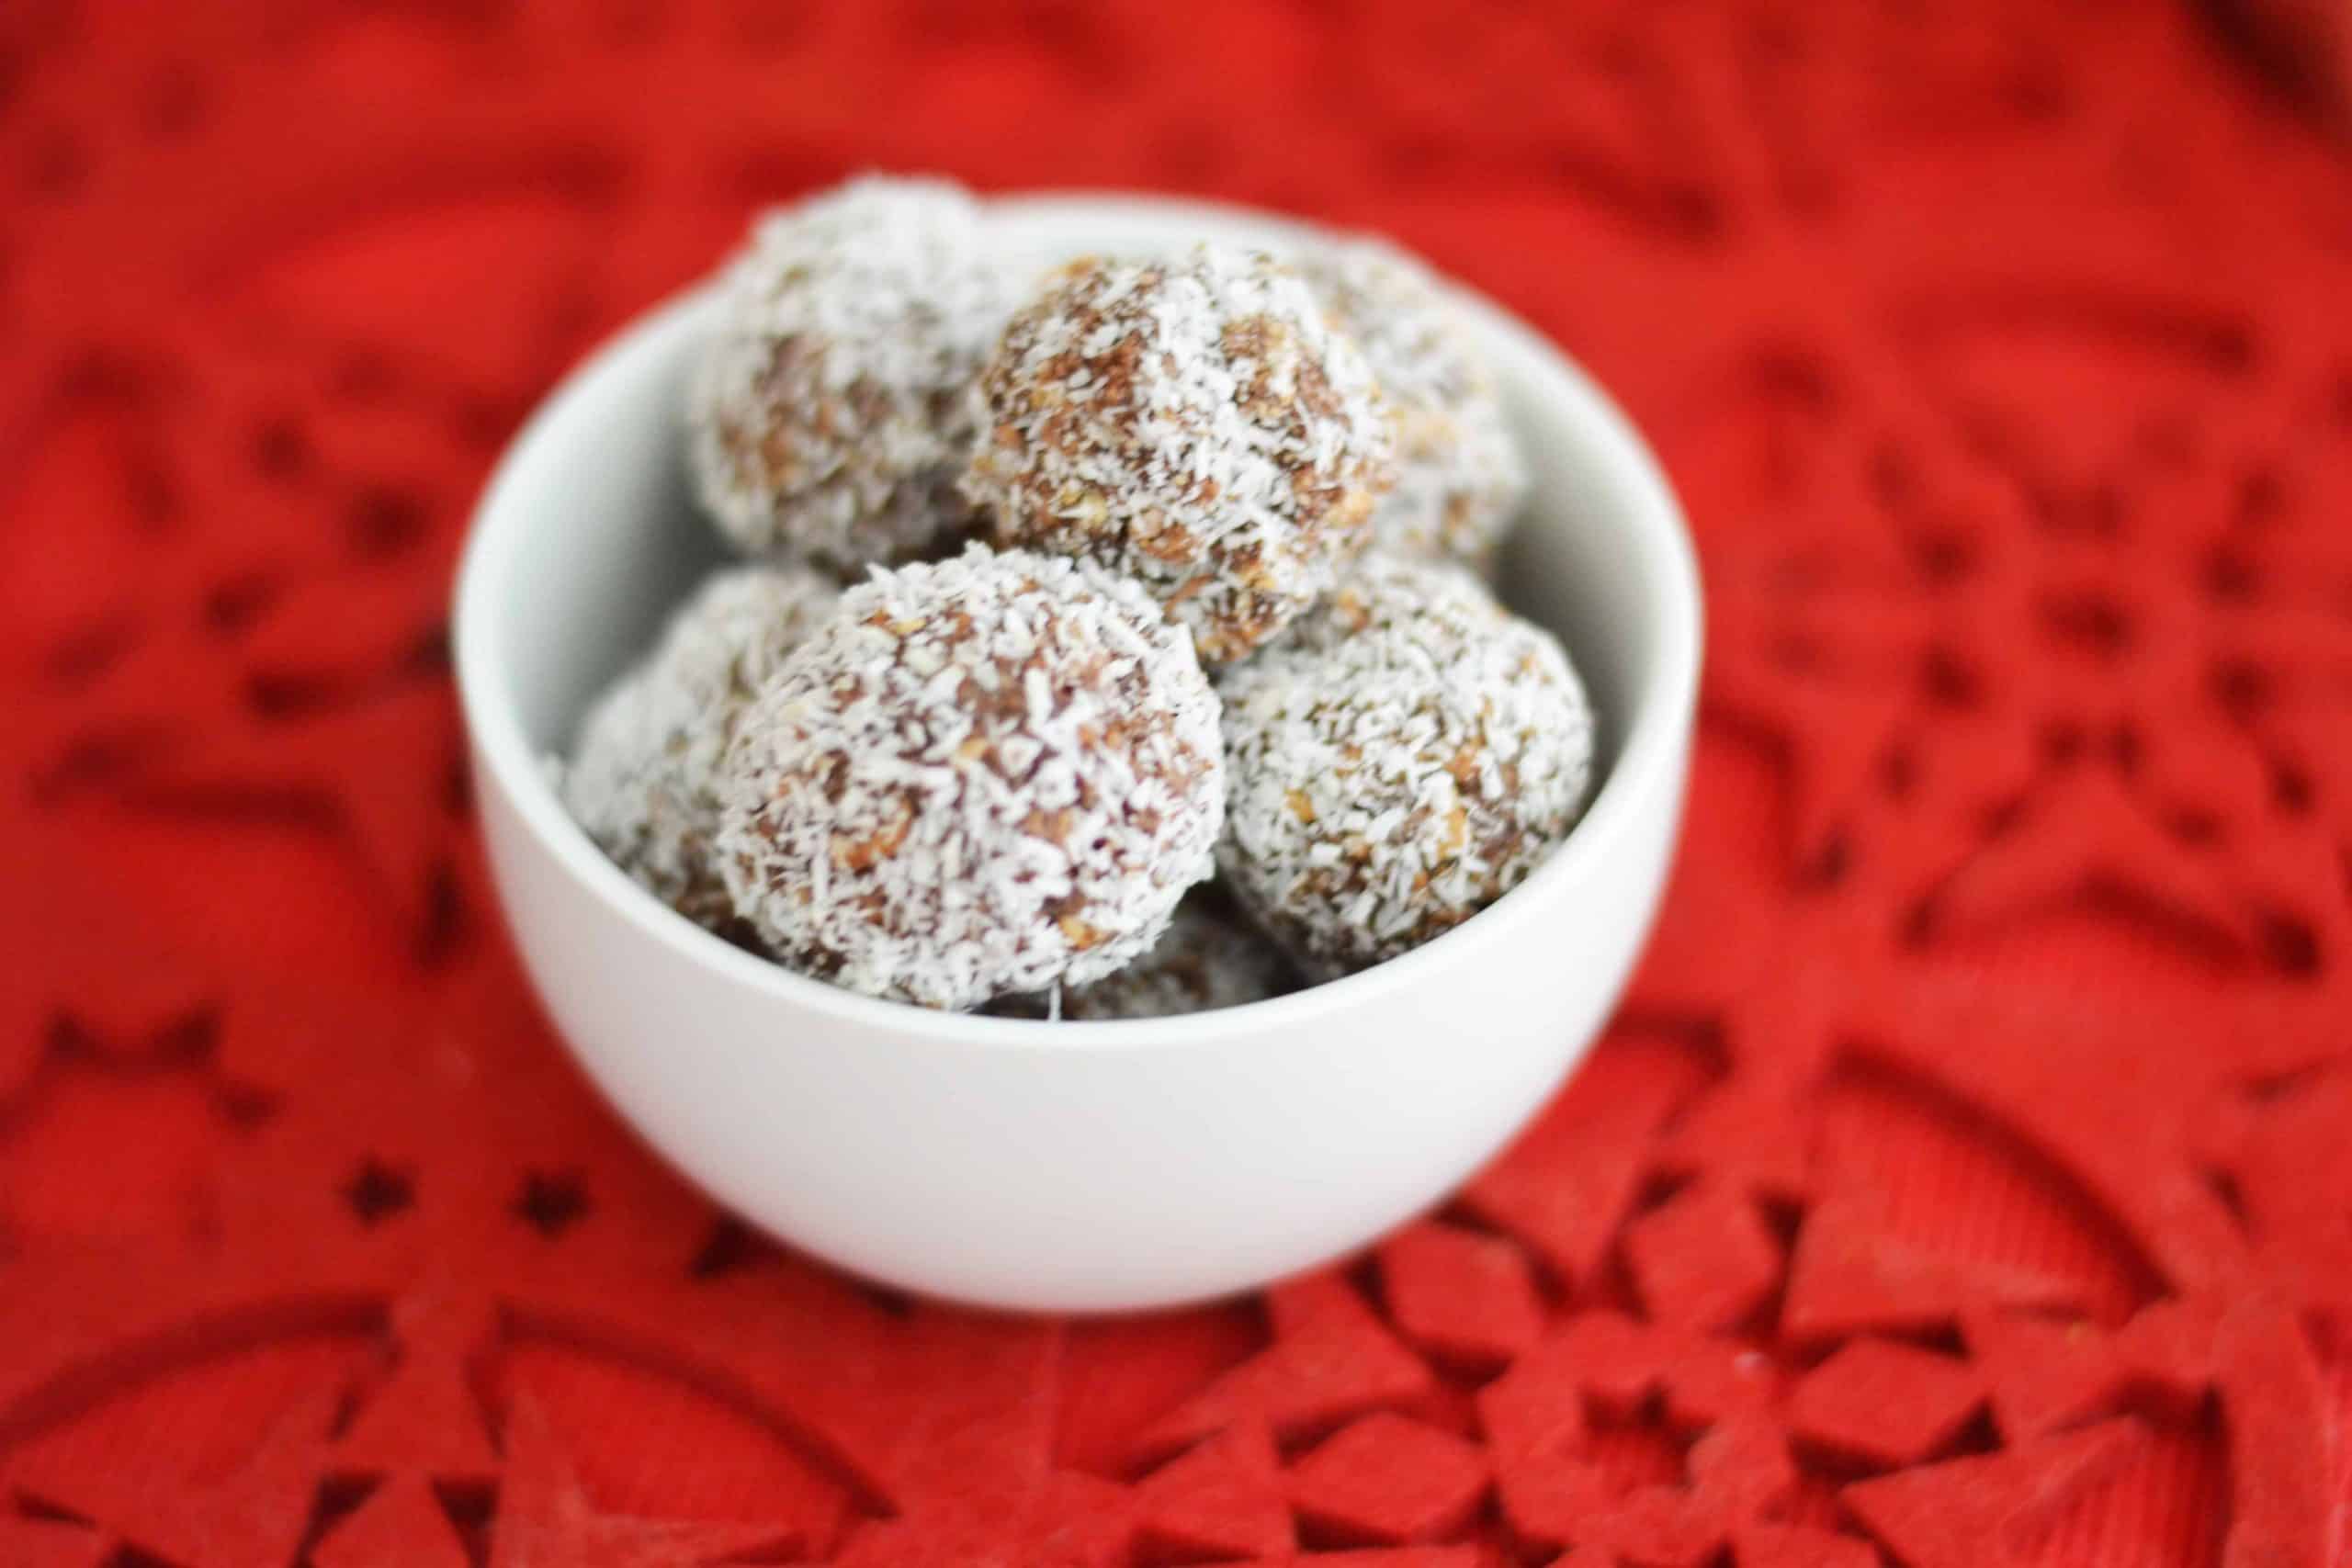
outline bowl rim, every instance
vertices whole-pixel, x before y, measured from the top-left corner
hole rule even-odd
[[[616,361],[678,331],[709,302],[706,277],[625,323],[576,363],[534,409],[503,449],[477,498],[456,573],[452,629],[456,681],[463,721],[480,773],[582,893],[612,907],[642,935],[692,964],[810,1015],[948,1043],[997,1050],[1136,1049],[1309,1027],[1475,961],[1479,944],[1501,938],[1500,920],[1542,918],[1630,831],[1645,798],[1679,789],[1683,746],[1695,715],[1703,630],[1700,572],[1686,517],[1657,458],[1621,407],[1572,357],[1513,312],[1449,277],[1449,293],[1551,384],[1532,389],[1548,402],[1565,402],[1635,521],[1627,539],[1641,557],[1640,581],[1653,585],[1659,649],[1625,713],[1621,744],[1592,800],[1566,840],[1503,899],[1432,941],[1381,964],[1281,997],[1190,1014],[1135,1020],[1045,1021],[941,1011],[843,990],[735,946],[676,912],[612,863],[567,812],[519,721],[493,625],[520,523],[529,513],[514,492],[524,459],[564,421]],[[1302,242],[1352,231],[1239,204],[1136,193],[1053,190],[988,195],[992,219],[1159,223],[1188,219]]]

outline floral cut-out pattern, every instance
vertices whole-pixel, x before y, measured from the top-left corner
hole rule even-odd
[[[0,16],[0,1562],[107,1568],[433,1568],[784,1562],[1374,1568],[2323,1564],[2342,1560],[2352,1373],[2352,178],[2325,73],[2285,84],[2266,39],[2342,39],[2321,6],[1839,0],[1429,8],[1402,0],[1167,6],[902,0],[830,7],[624,0],[135,8],[28,0]],[[1657,939],[1617,1021],[1518,1142],[1442,1207],[1340,1269],[1208,1309],[1069,1324],[968,1314],[842,1280],[715,1213],[620,1129],[567,1063],[502,939],[476,838],[447,669],[446,594],[470,501],[521,415],[591,343],[710,265],[752,210],[870,167],[943,171],[979,187],[1140,186],[1263,204],[1393,233],[1555,336],[1613,389],[1657,446],[1690,511],[1708,586],[1709,663],[1685,843]]]

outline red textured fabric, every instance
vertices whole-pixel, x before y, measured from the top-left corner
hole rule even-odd
[[[1159,1470],[1137,1489],[1140,1552],[1148,1561],[1178,1562],[1288,1554],[1295,1546],[1295,1527],[1284,1495],[1280,1459],[1264,1427],[1245,1423],[1204,1441]]]
[[[1472,1377],[1499,1370],[1540,1338],[1545,1312],[1526,1255],[1509,1240],[1438,1224],[1419,1224],[1400,1231],[1378,1248],[1380,1277],[1389,1315],[1408,1338],[1439,1363],[1461,1369]]]
[[[1397,1544],[1431,1540],[1457,1533],[1468,1522],[1489,1483],[1486,1463],[1477,1448],[1464,1439],[1395,1414],[1375,1413],[1344,1429],[1305,1457],[1292,1472],[1291,1494],[1306,1535],[1326,1544]]]
[[[1828,1454],[1872,1468],[1898,1468],[1921,1462],[1954,1442],[1984,1399],[1975,1370],[1952,1357],[1875,1339],[1852,1340],[1801,1380],[1789,1403],[1789,1422],[1792,1434]]]
[[[415,1568],[738,1562],[1494,1568],[1500,1564],[2310,1565],[2345,1562],[2352,1381],[2352,155],[2343,151],[2344,7],[2308,0],[1757,0],[1430,8],[1410,0],[1146,5],[456,0],[166,6],[17,0],[0,31],[0,1564],[82,1568]],[[448,578],[471,497],[522,413],[590,343],[711,265],[754,209],[869,165],[948,171],[983,188],[1127,185],[1255,202],[1395,232],[1580,355],[1652,436],[1689,505],[1708,581],[1709,666],[1686,841],[1657,938],[1610,1033],[1521,1140],[1437,1213],[1351,1265],[1238,1303],[1105,1323],[1021,1322],[899,1301],[770,1247],[671,1178],[601,1109],[547,1032],[499,931],[466,800],[443,636]]]
[[[2338,133],[2352,132],[2352,8],[2339,0],[2233,0],[2221,10],[2225,21],[2241,31],[2243,43],[2287,92],[2300,96],[2326,116]]]

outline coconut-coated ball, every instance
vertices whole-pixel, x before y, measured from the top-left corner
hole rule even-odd
[[[698,493],[723,534],[747,553],[811,562],[843,573],[931,554],[965,522],[953,483],[974,441],[968,389],[1013,303],[1004,275],[990,258],[979,205],[963,189],[944,180],[866,177],[760,219],[726,275],[720,321],[691,383],[689,461]]]
[[[1365,968],[1431,940],[1510,892],[1559,843],[1580,816],[1593,763],[1595,727],[1586,694],[1561,646],[1550,633],[1509,613],[1463,568],[1374,552],[1325,605],[1300,620],[1278,645],[1227,672],[1222,682],[1230,798],[1219,868],[1251,913],[1318,975]]]
[[[719,815],[716,788],[718,763],[745,707],[786,655],[832,608],[839,592],[830,580],[801,569],[744,566],[714,574],[672,617],[652,652],[616,681],[590,709],[560,779],[563,799],[575,819],[621,868],[685,916],[715,930],[728,927],[733,908],[709,852]]]
[[[1298,976],[1280,946],[1252,924],[1213,884],[1189,893],[1157,943],[1135,961],[1106,977],[1061,991],[1059,1016],[1068,1021],[1167,1017],[1233,1007],[1282,995],[1298,987]],[[987,1010],[999,1015],[1042,1019],[1050,1014],[1049,998],[1030,994],[999,999]]]
[[[1363,237],[1304,250],[1295,262],[1337,324],[1357,342],[1380,387],[1392,430],[1397,481],[1374,512],[1374,547],[1487,564],[1515,516],[1529,488],[1525,464],[1510,429],[1496,382],[1471,338],[1460,310],[1423,263],[1388,242]]]
[[[1184,634],[1139,587],[1090,562],[975,547],[945,561],[876,571],[790,658],[741,723],[724,766],[719,861],[737,911],[782,962],[864,994],[949,1010],[972,1008],[999,994],[1098,980],[1150,949],[1187,888],[1210,875],[1225,805],[1217,700]]]
[[[964,495],[989,514],[999,544],[1095,559],[1140,581],[1192,631],[1201,659],[1215,666],[1247,655],[1323,594],[1368,537],[1374,506],[1391,483],[1388,426],[1364,358],[1329,321],[1300,277],[1261,253],[1208,243],[1178,261],[1083,258],[1053,276],[1040,296],[1016,312],[983,371],[974,395],[980,442],[962,479]]]

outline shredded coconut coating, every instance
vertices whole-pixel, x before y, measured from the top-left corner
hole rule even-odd
[[[743,722],[725,764],[720,863],[737,909],[784,963],[864,994],[944,1009],[969,1009],[999,994],[1095,981],[1150,949],[1188,886],[1209,876],[1225,807],[1218,702],[1182,630],[1139,587],[1086,561],[976,547],[948,561],[876,571],[789,660]]]
[[[979,207],[963,188],[943,180],[867,177],[759,220],[727,276],[723,319],[701,362],[689,396],[690,459],[697,491],[723,533],[746,552],[822,565],[845,574],[927,554],[967,516],[953,486],[976,436],[967,391],[1013,303],[1013,287],[989,256]]]
[[[1549,633],[1504,611],[1464,569],[1375,552],[1326,604],[1296,624],[1281,642],[1223,677],[1230,803],[1219,868],[1252,914],[1317,975],[1357,970],[1398,955],[1466,919],[1519,884],[1566,834],[1580,814],[1593,761],[1594,721],[1585,694],[1560,645]]]
[[[560,794],[574,818],[623,870],[692,920],[724,932],[733,924],[733,906],[710,854],[720,809],[716,791],[718,764],[745,708],[791,649],[831,612],[839,592],[830,581],[804,570],[746,566],[717,573],[673,615],[652,653],[619,678],[596,702],[582,725],[571,761],[557,774]]]
[[[984,435],[962,480],[964,495],[990,513],[999,543],[1100,559],[1145,583],[1193,633],[1201,658],[1214,666],[1247,655],[1323,594],[1367,539],[1374,504],[1390,485],[1389,432],[1371,372],[1352,344],[1331,328],[1301,278],[1261,253],[1205,244],[1179,263],[1084,258],[1056,273],[1041,296],[1015,314],[974,389],[975,421]]]
[[[1060,996],[1059,1017],[1069,1021],[1169,1017],[1238,1006],[1283,995],[1298,987],[1297,975],[1279,946],[1236,908],[1229,898],[1211,886],[1196,889],[1182,900],[1166,931],[1149,950],[1121,970],[1091,984],[1064,989]],[[1042,1020],[1049,1015],[1050,998],[1032,994],[1001,998],[986,1010],[1001,1015]]]
[[[1337,324],[1358,344],[1381,389],[1393,433],[1397,482],[1374,513],[1374,542],[1378,548],[1449,557],[1483,567],[1490,560],[1524,500],[1529,479],[1495,381],[1439,281],[1420,261],[1385,240],[1356,238],[1306,250],[1294,261]]]

